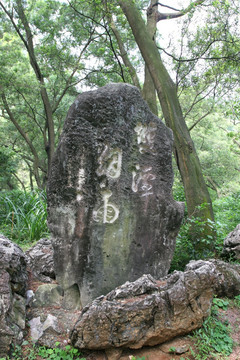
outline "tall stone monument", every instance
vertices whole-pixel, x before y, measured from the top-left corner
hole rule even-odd
[[[172,132],[156,116],[152,114],[137,88],[126,84],[111,84],[102,88],[79,95],[69,110],[57,150],[53,162],[48,187],[48,221],[53,241],[55,270],[57,279],[67,293],[79,296],[82,306],[128,280],[133,281],[144,274],[150,274],[156,278],[160,278],[167,274],[175,248],[175,240],[183,215],[183,204],[173,200],[172,195],[173,174],[172,169]]]

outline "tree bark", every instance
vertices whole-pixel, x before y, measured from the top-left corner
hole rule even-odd
[[[184,185],[188,211],[188,216],[200,217],[201,221],[214,220],[214,218],[211,201],[203,176],[199,160],[192,140],[184,119],[179,101],[177,95],[176,87],[169,74],[164,66],[157,48],[148,31],[139,11],[135,5],[133,0],[119,0],[119,4],[126,16],[142,55],[150,73],[154,83],[162,109],[167,126],[171,128],[174,135],[175,155],[176,159]],[[211,228],[206,224],[203,235],[214,235]]]
[[[145,65],[145,76],[143,88],[143,97],[147,102],[151,110],[154,114],[158,115],[157,100],[156,91],[155,86],[150,73],[146,64]],[[156,24],[156,19],[158,11],[157,5],[153,7],[156,1],[155,0],[151,0],[151,3],[147,13],[147,23],[146,27],[149,34],[153,41],[155,42]]]

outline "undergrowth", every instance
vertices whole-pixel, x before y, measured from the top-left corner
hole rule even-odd
[[[0,358],[0,360],[25,360],[23,359],[32,360],[41,359],[64,360],[86,360],[86,358],[81,357],[81,354],[78,349],[73,348],[72,346],[68,345],[64,348],[59,347],[60,343],[56,341],[55,348],[49,348],[42,346],[37,346],[34,344],[30,344],[25,340],[21,346],[15,346],[11,353],[10,357],[4,358]]]
[[[208,219],[205,223],[200,218],[194,217],[189,218],[186,214],[178,235],[176,239],[176,247],[171,265],[170,272],[177,270],[184,271],[185,266],[192,260],[215,258],[220,258],[223,248],[224,240],[229,233],[234,230],[239,223],[240,215],[240,192],[223,198],[216,199],[213,203],[214,214],[215,218],[214,222]],[[198,238],[195,233],[195,239],[192,239],[191,232],[191,228],[194,227],[195,231],[202,235],[205,225],[213,229],[213,233],[215,233],[215,237],[208,236],[204,238],[200,236]],[[206,250],[203,252],[198,251],[198,247]],[[204,246],[199,247],[199,242]],[[212,247],[214,251],[208,250]],[[181,202],[184,199],[180,198]],[[214,244],[214,246],[210,245]]]
[[[231,329],[227,321],[220,315],[219,309],[226,310],[229,304],[229,299],[222,299],[214,298],[213,301],[213,305],[211,310],[211,314],[204,322],[201,328],[195,331],[194,332],[192,338],[195,342],[196,350],[191,349],[191,352],[195,360],[219,359],[223,360],[227,356],[231,355],[233,348],[233,341],[231,337]]]
[[[43,237],[48,235],[47,221],[47,206],[46,195],[44,191],[25,192],[17,190],[11,191],[4,191],[0,193],[0,233],[1,233],[19,245],[25,248],[31,246],[33,242],[38,240]]]

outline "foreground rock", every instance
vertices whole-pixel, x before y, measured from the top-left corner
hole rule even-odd
[[[239,260],[240,258],[240,224],[238,224],[234,230],[228,234],[229,235],[225,238],[224,243],[223,254],[222,254],[224,258],[231,259]]]
[[[32,272],[35,277],[41,281],[46,282],[51,282],[55,277],[53,258],[53,249],[52,244],[50,239],[44,238],[39,240],[36,244],[25,252],[26,257],[28,266],[30,267]]]
[[[81,94],[70,108],[53,162],[48,186],[49,224],[52,235],[54,250],[54,263],[57,280],[66,292],[78,294],[83,305],[100,295],[108,292],[128,280],[133,281],[142,275],[148,273],[157,278],[165,276],[169,269],[175,246],[175,240],[183,215],[183,204],[175,202],[172,197],[173,172],[172,167],[172,132],[154,115],[150,111],[147,105],[143,100],[138,89],[126,84],[111,84],[97,90]]]
[[[23,331],[25,327],[25,319],[26,313],[25,296],[27,281],[26,261],[24,254],[20,248],[2,235],[0,235],[0,357],[8,356],[7,355],[11,344],[19,344],[23,338]]]
[[[125,347],[137,349],[147,345],[151,346],[162,343],[178,335],[182,335],[201,326],[204,319],[209,315],[211,303],[213,295],[213,288],[219,276],[213,263],[205,263],[198,268],[184,272],[176,272],[169,276],[158,281],[153,278],[149,275],[145,275],[133,283],[128,282],[106,295],[98,298],[88,306],[84,308],[79,320],[75,325],[74,329],[71,335],[71,340],[73,345],[81,349],[105,349],[113,347]]]
[[[101,296],[83,309],[80,317],[75,325],[70,337],[72,344],[79,349],[95,349],[129,348],[136,349],[146,346],[153,346],[167,341],[177,336],[186,334],[200,327],[205,319],[210,313],[213,294],[233,296],[240,293],[240,267],[230,266],[222,261],[193,261],[189,263],[185,272],[176,272],[160,280],[155,280],[149,275],[145,275],[133,283],[128,282],[112,291],[105,296]]]

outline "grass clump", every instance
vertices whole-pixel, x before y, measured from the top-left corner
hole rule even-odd
[[[38,240],[43,237],[48,235],[47,221],[47,208],[46,193],[42,191],[23,192],[18,190],[12,191],[2,191],[0,194],[0,233],[1,233],[19,245],[25,248],[29,247],[33,242]]]

